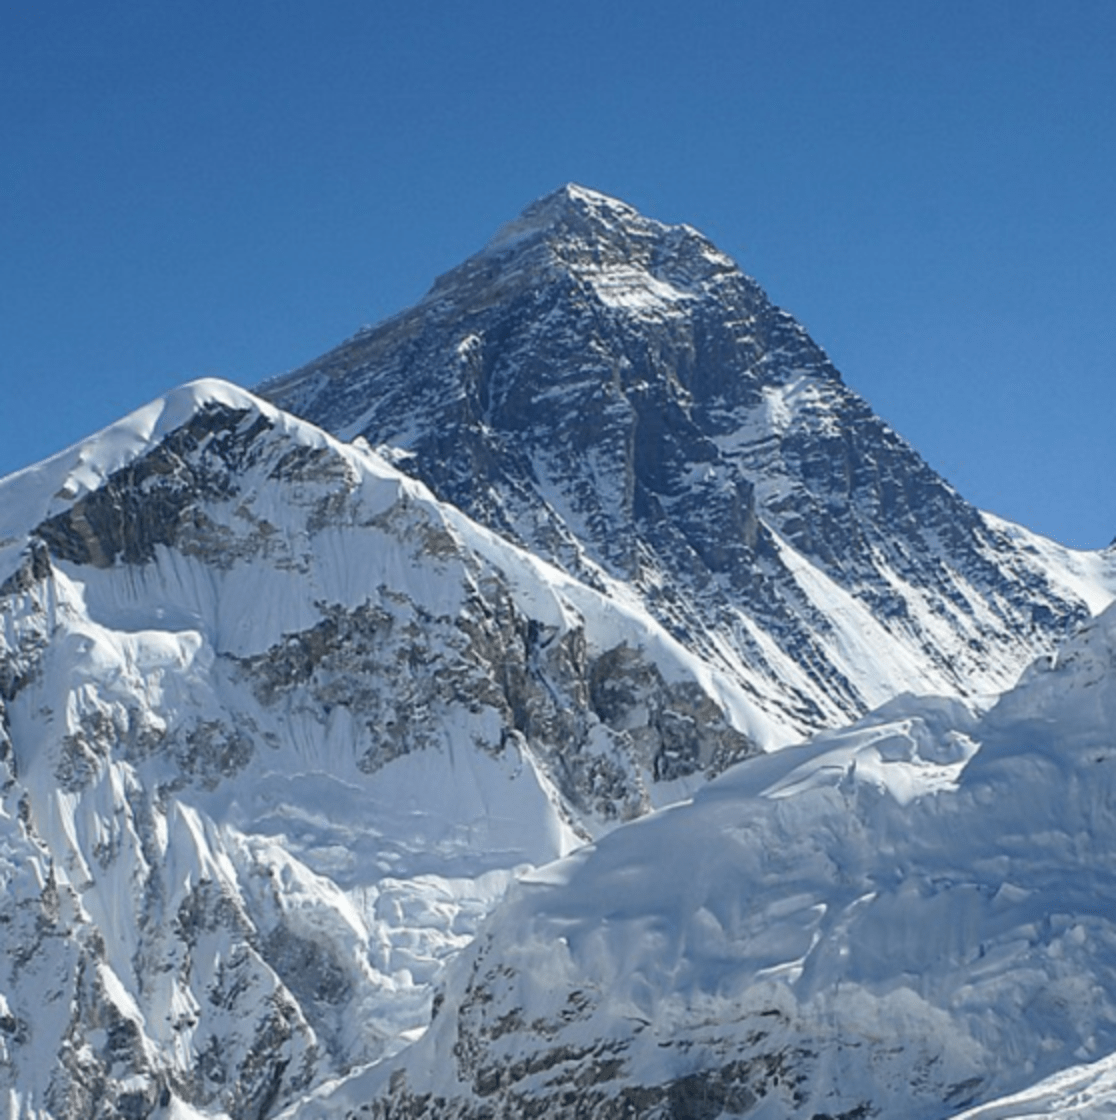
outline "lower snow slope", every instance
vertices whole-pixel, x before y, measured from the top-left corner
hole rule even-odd
[[[1116,1056],[1110,1056],[1099,1061],[1063,1070],[1021,1091],[966,1111],[952,1120],[1048,1120],[1053,1117],[1062,1120],[1109,1120],[1116,1112]]]
[[[692,1116],[941,1118],[987,1100],[968,1120],[1074,1113],[1073,1085],[1100,1086],[1094,1116],[1113,1101],[1104,1067],[1083,1068],[1116,1051],[1116,610],[1096,620],[1054,659],[1042,659],[983,716],[955,701],[901,698],[847,730],[737,766],[682,804],[635,822],[520,882],[449,971],[444,997],[427,1035],[393,1061],[301,1106],[299,1120],[354,1115],[411,1119],[535,1115],[551,1118]],[[1061,1072],[1065,1075],[1012,1101],[996,1100]]]

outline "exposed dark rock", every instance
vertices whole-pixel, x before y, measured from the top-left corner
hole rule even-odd
[[[24,557],[14,573],[0,584],[0,599],[10,596],[27,592],[50,576],[51,568],[49,552],[45,544],[40,539],[32,538]]]
[[[36,531],[56,558],[106,568],[118,560],[132,565],[151,562],[157,546],[179,545],[185,551],[202,551],[216,560],[230,551],[229,544],[201,507],[204,501],[228,498],[237,491],[237,473],[247,465],[260,434],[270,426],[265,416],[210,403],[148,453],[114,473],[103,485],[78,499],[70,509],[43,522]]]
[[[371,773],[404,753],[442,748],[444,726],[469,726],[468,718],[492,709],[504,731],[496,740],[476,739],[477,746],[494,754],[520,743],[538,757],[573,808],[605,819],[634,817],[647,808],[646,777],[659,781],[702,772],[712,775],[757,749],[693,681],[670,685],[641,652],[624,645],[592,658],[580,627],[559,634],[520,614],[500,581],[485,577],[472,585],[464,609],[456,618],[438,617],[382,587],[376,598],[352,610],[323,605],[323,621],[261,654],[235,661],[263,704],[296,703],[319,715],[341,705],[365,728],[357,748],[361,768]]]

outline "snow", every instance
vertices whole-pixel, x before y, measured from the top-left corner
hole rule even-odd
[[[588,270],[588,278],[600,300],[607,306],[642,315],[673,310],[675,305],[692,297],[664,280],[654,276],[645,270],[626,265],[614,265],[596,270]]]
[[[153,1115],[153,1120],[228,1120],[226,1113],[210,1111],[201,1112],[184,1103],[176,1097],[172,1097],[170,1102],[165,1109],[161,1109]]]
[[[570,184],[530,207],[475,257],[440,279],[419,307],[266,390],[340,433],[407,445],[411,469],[468,503],[475,515],[534,547],[617,600],[653,615],[742,688],[735,722],[768,748],[842,722],[902,690],[988,694],[1009,686],[1035,651],[1030,633],[1048,650],[1086,602],[1093,612],[1112,599],[1071,556],[1019,549],[996,531],[980,532],[975,514],[852,394],[804,330],[693,229],[650,221],[622,202]],[[703,498],[735,493],[737,509],[757,531],[755,566],[708,515]],[[670,450],[652,480],[631,449],[650,437]],[[657,528],[640,511],[648,488],[667,516]],[[778,551],[795,576],[767,556],[768,529],[783,538]],[[922,500],[945,524],[930,527],[915,507]],[[441,442],[445,425],[460,432],[450,447]],[[595,420],[579,432],[583,413]]]
[[[158,544],[146,563],[99,568],[53,558],[49,579],[13,596],[0,638],[5,657],[42,644],[35,670],[6,708],[19,772],[0,809],[14,822],[19,799],[82,929],[110,931],[98,973],[106,1008],[139,1024],[142,1052],[185,1072],[213,1036],[235,1064],[250,1046],[250,1029],[288,984],[297,992],[303,967],[318,968],[342,995],[336,1007],[304,992],[299,997],[338,1065],[382,1060],[424,1034],[433,993],[447,963],[471,943],[486,916],[519,875],[571,852],[606,823],[578,820],[526,739],[508,732],[491,708],[430,718],[431,744],[362,770],[355,745],[368,739],[367,716],[354,705],[325,708],[295,693],[277,705],[262,702],[245,665],[320,625],[325,610],[357,611],[375,603],[399,627],[440,622],[459,640],[454,624],[480,580],[499,581],[518,612],[561,635],[581,631],[594,656],[623,644],[642,653],[668,683],[696,681],[760,742],[777,743],[779,735],[740,687],[668,636],[636,599],[615,599],[588,588],[443,505],[365,446],[348,445],[218,382],[197,382],[171,394],[42,465],[0,482],[0,511],[13,568],[34,525],[65,510],[210,403],[245,411],[241,432],[260,414],[270,422],[231,496],[206,498],[202,509],[223,550]],[[320,450],[343,469],[275,484],[272,467],[290,446]],[[53,1068],[65,1025],[61,1018],[42,1034],[42,1070]],[[587,749],[628,767],[601,726]],[[0,977],[3,998],[26,1015],[27,990]],[[660,798],[690,794],[697,779],[655,791]],[[36,892],[47,885],[43,864],[33,861]],[[22,1083],[33,1096],[43,1088],[29,1073]],[[253,747],[238,761],[238,734]]]
[[[236,408],[260,409],[274,419],[282,415],[279,410],[262,403],[230,383],[214,379],[201,379],[184,385],[138,409],[94,435],[41,462],[0,479],[0,537],[19,537],[31,527],[99,486],[113,472],[121,468],[185,422],[206,403],[213,402]]]
[[[1037,1120],[1054,1117],[1064,1120],[1104,1120],[1116,1114],[1116,1057],[1109,1056],[1098,1061],[1063,1070],[1021,1091],[955,1115],[951,1120]]]
[[[605,306],[633,316],[652,319],[678,313],[680,305],[695,297],[649,267],[649,261],[641,260],[639,247],[653,236],[667,233],[670,228],[645,218],[624,202],[574,184],[569,184],[531,206],[522,216],[501,228],[476,259],[499,254],[504,260],[530,242],[546,242],[554,236],[559,215],[573,215],[573,229],[566,229],[560,249],[564,256],[574,253],[569,263]],[[604,227],[629,240],[631,254],[623,259],[597,259],[584,239],[583,223],[590,227]],[[710,263],[722,268],[735,266],[724,256],[713,251],[705,254]],[[676,227],[691,238],[704,244],[704,238],[688,227]]]
[[[981,515],[988,524],[1026,552],[1042,561],[1051,578],[1063,593],[1084,600],[1093,615],[1098,615],[1116,599],[1116,550],[1110,549],[1095,551],[1071,549],[1023,527],[983,510]]]
[[[819,736],[809,744],[743,763],[679,805],[634,822],[567,858],[523,877],[471,948],[451,968],[447,1009],[401,1062],[407,1070],[439,1070],[431,1089],[458,1094],[447,1051],[467,1017],[456,1009],[476,982],[478,961],[492,979],[477,1013],[495,1022],[515,1006],[523,1022],[547,1025],[492,1044],[483,1062],[521,1061],[594,1038],[621,1038],[630,1082],[656,1085],[669,1075],[676,1043],[711,1062],[713,1040],[741,1039],[775,1009],[790,1025],[783,1046],[844,1048],[836,1068],[803,1060],[808,1101],[853,1107],[860,1100],[885,1115],[940,1116],[952,1086],[971,1082],[986,1099],[1053,1078],[1014,1097],[964,1113],[965,1119],[1104,1114],[1114,1101],[1110,1061],[1081,1068],[1080,1061],[1116,1050],[1116,928],[1109,870],[1116,847],[1116,611],[1113,607],[1070,644],[1054,666],[1039,665],[985,715],[950,699],[900,698],[847,730]],[[375,1072],[299,1115],[322,1117],[372,1091],[388,1073]],[[592,1014],[566,1021],[561,1012],[570,992],[588,993]]]
[[[931,665],[926,658],[899,641],[872,613],[868,605],[841,587],[818,566],[810,563],[778,534],[772,532],[782,559],[807,598],[829,622],[832,631],[821,636],[834,664],[854,685],[867,707],[877,707],[899,691],[930,693],[949,690],[950,682]],[[939,624],[936,616],[928,612],[930,625]],[[943,635],[947,649],[954,636]]]
[[[594,215],[606,222],[630,221],[634,219],[643,220],[634,209],[624,202],[574,183],[570,183],[532,205],[520,217],[501,227],[487,245],[484,252],[506,254],[526,241],[553,230],[555,213],[572,206]]]

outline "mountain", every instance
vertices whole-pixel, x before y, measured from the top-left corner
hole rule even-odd
[[[341,436],[390,447],[397,464],[468,515],[621,601],[641,603],[685,644],[733,675],[783,730],[782,742],[855,718],[903,690],[977,696],[1007,688],[1026,664],[1112,599],[1113,576],[1090,554],[1074,554],[978,512],[948,485],[845,384],[820,347],[729,259],[694,229],[648,220],[623,203],[572,184],[535,203],[478,254],[439,279],[419,305],[353,338],[306,367],[260,387],[263,396]]]
[[[297,1116],[459,1120],[484,1116],[846,1117],[969,1118],[1111,1115],[1116,1024],[1116,608],[1111,608],[1052,659],[1041,659],[984,715],[954,700],[904,698],[845,730],[737,766],[682,804],[629,825],[520,881],[451,968],[432,1028],[410,1051],[306,1105]]]
[[[236,1118],[269,1116],[327,1078],[389,1055],[428,1023],[434,982],[517,872],[547,862],[622,821],[679,796],[755,748],[763,720],[734,682],[699,661],[640,611],[612,602],[471,522],[369,451],[340,442],[231,386],[203,381],[177,390],[54,459],[0,481],[0,873],[7,902],[0,923],[0,1091],[12,1117],[146,1117],[185,1107]]]
[[[1075,553],[968,506],[856,397],[801,328],[693,229],[660,225],[603,196],[571,186],[535,204],[412,309],[265,389],[270,401],[216,380],[189,383],[54,457],[0,481],[0,1112],[21,1120],[230,1120],[532,1116],[938,1116],[965,1108],[1049,1107],[1075,1093],[1111,1101],[1109,758],[1116,552]]]

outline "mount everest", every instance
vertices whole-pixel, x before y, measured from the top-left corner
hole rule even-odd
[[[846,387],[822,350],[739,269],[695,230],[648,220],[624,204],[571,184],[536,203],[474,257],[438,280],[421,304],[348,342],[310,366],[261,387],[267,397],[333,432],[393,448],[404,468],[469,515],[616,597],[636,596],[674,635],[740,680],[793,738],[853,718],[901,690],[985,693],[1008,687],[1038,650],[1046,651],[1102,602],[1068,573],[1078,563],[969,506]]]
[[[1107,873],[1114,553],[1075,553],[970,507],[854,395],[805,331],[696,231],[649,221],[622,203],[572,185],[535,204],[412,309],[252,394],[217,381],[188,384],[68,451],[0,482],[0,861],[7,898],[0,924],[0,1097],[12,1117],[636,1116],[1014,1115],[1005,1094],[1036,1110],[1087,1083],[1103,1099],[1112,1025]]]

